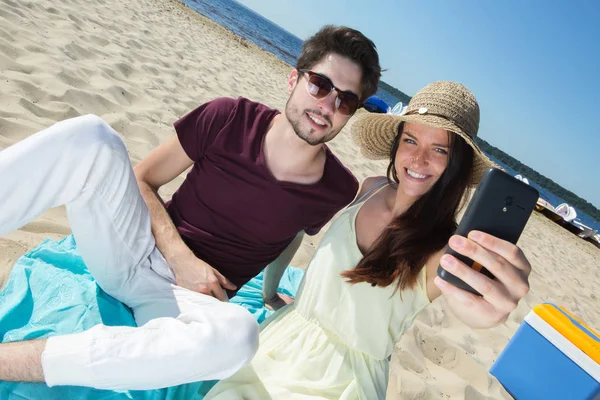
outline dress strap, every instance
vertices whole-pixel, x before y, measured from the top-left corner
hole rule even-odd
[[[359,198],[352,202],[351,206],[359,203],[369,197],[377,191],[388,183],[388,182],[387,178],[381,180],[376,183],[366,192],[362,194]]]

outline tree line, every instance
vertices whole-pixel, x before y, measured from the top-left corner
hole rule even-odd
[[[410,102],[411,97],[401,91],[390,85],[380,80],[379,85],[379,87],[396,98],[396,99],[400,101],[404,104],[408,104],[409,100]]]
[[[491,145],[482,139],[476,138],[477,143],[484,152],[500,161],[521,174],[526,176],[537,184],[564,200],[570,205],[579,210],[584,212],[596,220],[600,222],[600,210],[590,203],[541,174],[499,149]]]

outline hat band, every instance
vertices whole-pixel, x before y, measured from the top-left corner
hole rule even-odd
[[[436,116],[454,124],[472,139],[473,139],[473,136],[466,132],[468,131],[461,127],[456,123],[456,121],[450,119],[445,115],[430,112],[426,107],[420,107],[420,108],[407,111],[403,114],[400,114],[400,116],[421,115],[425,116],[426,115]]]

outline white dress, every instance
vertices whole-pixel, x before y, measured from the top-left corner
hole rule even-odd
[[[349,284],[340,276],[341,272],[354,268],[363,256],[357,245],[355,225],[356,215],[365,202],[359,202],[346,209],[326,232],[309,265],[295,302],[281,310],[263,323],[259,349],[251,364],[227,379],[220,382],[207,394],[206,399],[264,400],[268,399],[295,400],[333,399],[337,400],[362,399],[367,400],[384,399],[387,387],[389,368],[388,358],[392,353],[394,345],[411,325],[418,314],[429,302],[426,292],[426,268],[421,270],[416,287],[394,293],[394,284],[384,288],[374,287],[367,283]]]

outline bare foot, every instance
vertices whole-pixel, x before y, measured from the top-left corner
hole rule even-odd
[[[285,294],[281,293],[277,293],[273,298],[268,299],[264,299],[265,307],[270,310],[275,311],[294,301],[294,298]]]

